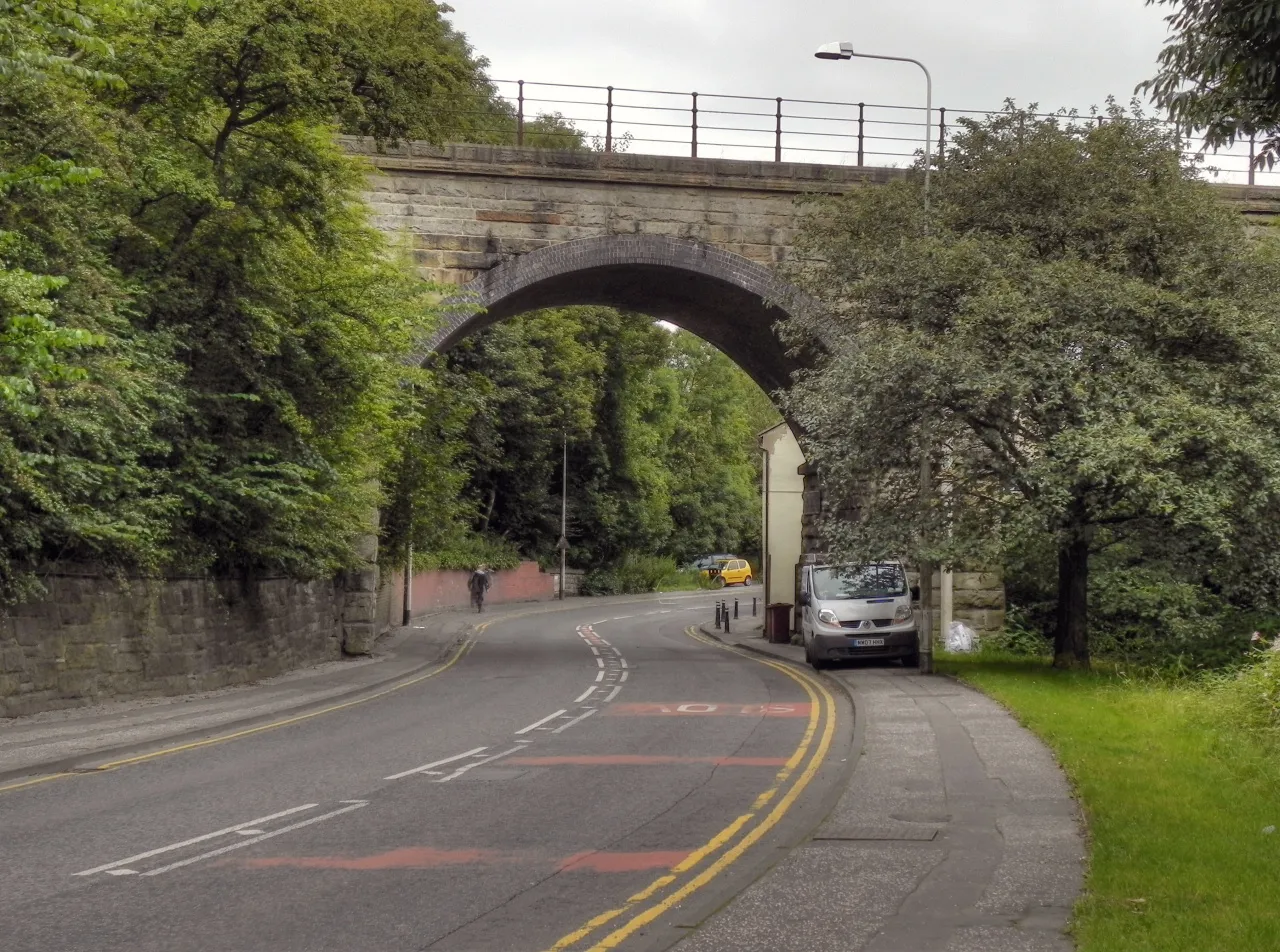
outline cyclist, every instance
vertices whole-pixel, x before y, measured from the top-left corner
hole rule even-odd
[[[483,605],[485,596],[490,585],[491,581],[486,565],[482,564],[472,573],[468,584],[472,601],[478,612],[483,612]]]

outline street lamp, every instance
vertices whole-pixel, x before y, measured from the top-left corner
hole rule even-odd
[[[815,58],[827,60],[848,60],[854,58],[862,58],[911,63],[919,67],[924,73],[926,80],[926,124],[923,153],[925,168],[924,193],[924,203],[926,214],[929,208],[929,195],[932,145],[931,132],[932,96],[932,82],[930,72],[920,61],[910,58],[861,53],[855,52],[851,42],[834,42],[822,45],[815,54]]]
[[[927,234],[930,197],[932,138],[931,120],[932,108],[932,76],[922,62],[912,58],[856,53],[851,42],[834,42],[822,45],[815,53],[816,58],[826,60],[845,60],[860,58],[912,63],[921,68],[926,80],[926,117],[923,155],[925,172],[924,193],[925,229]],[[933,613],[932,582],[935,569],[932,564],[922,561],[920,567],[920,601],[925,633],[921,640],[920,669],[921,673],[931,673],[933,669]],[[926,498],[932,491],[931,449],[926,420],[922,436],[920,481],[922,497]],[[944,612],[943,623],[944,635],[952,600],[949,590],[951,580],[950,573],[944,573],[940,586]]]

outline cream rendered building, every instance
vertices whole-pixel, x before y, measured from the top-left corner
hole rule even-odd
[[[796,566],[801,562],[804,477],[797,471],[806,462],[798,442],[786,423],[782,422],[759,434],[759,446],[762,451],[762,569],[765,589],[764,600],[766,605],[782,602],[796,604]]]

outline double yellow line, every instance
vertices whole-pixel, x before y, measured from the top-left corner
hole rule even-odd
[[[459,662],[470,652],[478,636],[493,622],[486,622],[476,626],[472,633],[456,646],[447,660],[422,674],[397,683],[385,689],[348,701],[303,714],[289,717],[251,728],[162,749],[102,764],[84,771],[66,771],[41,776],[7,785],[0,785],[0,794],[60,779],[102,772],[146,762],[154,759],[223,743],[269,731],[370,702],[439,675]]]
[[[822,682],[797,669],[724,644],[706,637],[690,626],[685,633],[697,641],[737,653],[772,668],[800,684],[810,699],[810,714],[801,742],[774,779],[773,785],[758,795],[748,813],[741,815],[673,869],[631,897],[621,906],[598,915],[554,944],[550,952],[567,952],[618,920],[625,920],[587,947],[587,952],[602,952],[616,948],[643,927],[650,924],[715,879],[780,822],[812,780],[829,752],[836,726],[835,701]],[[777,802],[767,814],[760,815],[776,797]],[[697,872],[704,863],[719,854],[716,859]]]

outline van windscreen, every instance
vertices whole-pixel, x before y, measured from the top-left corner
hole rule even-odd
[[[895,564],[875,564],[863,566],[828,566],[815,568],[813,572],[814,596],[819,600],[881,598],[905,595],[907,589],[905,576],[900,566]]]

